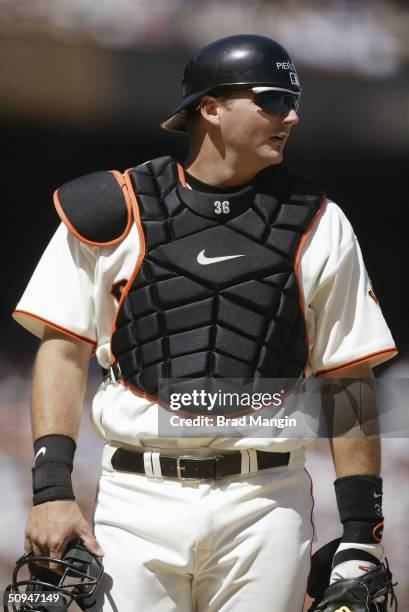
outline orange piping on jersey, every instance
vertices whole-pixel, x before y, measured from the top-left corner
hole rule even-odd
[[[90,339],[74,332],[73,331],[63,327],[44,318],[24,310],[16,309],[12,312],[13,317],[16,314],[20,314],[32,319],[40,321],[45,324],[49,327],[56,330],[61,332],[74,338],[95,346],[97,345],[96,341]]]
[[[185,175],[183,167],[178,161],[177,163],[177,168],[179,180],[182,186],[186,188],[187,186],[185,178]]]
[[[310,353],[310,341],[307,328],[305,309],[304,295],[300,275],[300,261],[303,248],[310,235],[313,228],[326,208],[327,202],[326,196],[324,195],[321,200],[320,205],[314,216],[303,235],[299,243],[294,260],[294,271],[299,291],[299,304],[304,317],[306,334],[305,339],[308,349],[308,356]],[[303,371],[305,376],[307,364],[305,364]],[[307,361],[308,364],[309,359]]]
[[[397,354],[398,352],[397,347],[392,347],[373,352],[366,355],[333,367],[326,369],[318,371],[314,376],[319,376],[327,373],[332,372],[345,368],[349,366],[358,364],[367,361],[376,356],[389,353],[393,353]]]
[[[134,386],[128,382],[123,380],[122,378],[119,382],[125,386],[125,387],[129,388],[139,396],[144,398],[155,403],[162,404],[157,396],[154,396],[149,394]],[[164,407],[166,408],[166,404]]]
[[[71,223],[64,211],[59,200],[58,194],[59,189],[55,190],[53,197],[54,204],[58,215],[71,233],[81,241],[92,246],[112,246],[117,244],[125,238],[129,231],[132,223],[132,207],[127,188],[121,173],[115,170],[109,171],[109,173],[118,181],[123,193],[127,210],[127,224],[122,234],[114,240],[106,242],[98,242],[89,240],[82,236]]]

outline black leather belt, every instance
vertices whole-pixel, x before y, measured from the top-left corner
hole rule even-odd
[[[178,478],[181,480],[220,479],[227,476],[241,474],[241,468],[242,460],[240,451],[227,454],[219,454],[208,457],[199,457],[190,455],[174,456],[159,455],[162,476]],[[119,448],[114,453],[111,460],[113,468],[117,470],[145,474],[144,459],[144,453],[139,451],[135,452]],[[287,466],[290,458],[290,453],[281,453],[256,451],[258,468],[260,470],[276,467]]]

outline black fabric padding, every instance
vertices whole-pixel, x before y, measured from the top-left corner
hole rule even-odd
[[[160,338],[153,341],[143,344],[140,349],[140,357],[143,362],[149,365],[151,365],[161,360],[165,351],[165,347],[164,345],[165,341],[164,338]]]
[[[265,223],[260,215],[256,213],[253,209],[251,209],[244,212],[239,219],[234,219],[229,223],[229,227],[236,230],[249,237],[253,240],[257,240],[263,242],[266,234],[268,230]]]
[[[242,362],[224,354],[221,354],[215,351],[214,356],[214,364],[213,362],[214,371],[213,376],[222,378],[243,379],[247,377],[249,369],[248,364]]]
[[[125,232],[128,221],[128,211],[124,195],[120,185],[112,174],[106,171],[100,171],[83,176],[66,183],[59,188],[58,197],[61,208],[71,224],[82,238],[93,243],[102,244],[118,239]]]
[[[200,279],[206,285],[215,289],[219,289],[241,280],[251,279],[255,274],[260,275],[286,271],[291,269],[291,265],[287,259],[277,252],[260,245],[253,240],[231,229],[224,224],[207,230],[199,235],[194,234],[159,246],[150,250],[150,259],[163,266],[193,278]],[[223,256],[227,253],[231,255],[240,255],[240,257],[204,266],[198,263],[197,257],[203,250],[206,257],[210,258]]]
[[[297,206],[288,204],[284,204],[281,208],[277,216],[276,221],[278,226],[291,228],[292,227],[297,227],[304,224],[308,218],[309,214],[309,209],[301,206]]]
[[[158,395],[159,378],[191,379],[178,381],[177,389],[190,391],[197,388],[213,389],[220,378],[299,378],[308,358],[304,315],[301,309],[298,283],[294,271],[294,259],[300,240],[320,207],[322,192],[316,185],[292,176],[284,167],[274,167],[260,173],[251,187],[238,195],[238,209],[228,218],[214,214],[213,192],[197,194],[180,187],[175,159],[167,157],[154,160],[130,171],[130,178],[139,206],[146,247],[143,261],[119,309],[112,341],[112,352],[120,365],[124,382],[154,396]],[[219,200],[230,200],[230,194],[224,194]],[[199,413],[207,408],[198,407],[194,410]]]
[[[218,305],[218,322],[232,328],[237,332],[258,341],[266,328],[268,321],[267,316],[260,316],[257,312],[226,298],[220,297]]]
[[[334,482],[337,503],[341,522],[350,521],[364,521],[379,522],[383,519],[382,510],[382,478],[375,475],[352,475],[339,478]]]
[[[252,280],[240,284],[240,285],[224,289],[220,291],[219,295],[232,299],[246,307],[254,308],[264,315],[269,316],[272,308],[277,308],[278,304],[280,303],[281,293],[278,289],[266,284],[265,284]]]
[[[195,352],[200,352],[206,350],[210,344],[211,338],[212,326],[209,325],[198,329],[194,329],[179,333],[176,333],[168,335],[168,344],[170,357],[174,357]]]
[[[135,332],[135,336],[139,338],[140,342],[144,342],[149,341],[154,338],[160,336],[161,324],[158,313],[154,313],[138,320],[131,324]]]
[[[202,352],[198,352],[194,354],[185,355],[174,358],[170,363],[169,376],[172,378],[182,378],[196,376],[205,375],[208,369],[210,354],[207,350]]]
[[[184,304],[192,300],[203,299],[212,295],[211,290],[196,282],[188,278],[179,276],[179,277],[169,279],[157,282],[156,287],[157,296],[160,302],[167,302],[169,308]]]
[[[213,307],[213,298],[184,305],[183,306],[166,310],[163,315],[163,321],[165,326],[169,333],[171,333],[199,327],[203,325],[207,325],[212,321]]]
[[[255,198],[254,209],[260,216],[269,227],[272,224],[280,208],[280,203],[278,199],[270,194],[264,193],[258,193]]]
[[[253,363],[257,356],[259,349],[257,342],[237,333],[233,330],[216,326],[215,343],[214,347],[217,352],[221,354],[231,355],[236,358],[244,361],[250,364]]]
[[[174,235],[179,237],[179,238],[203,231],[211,227],[217,227],[218,225],[217,221],[214,221],[204,217],[200,217],[199,215],[193,215],[189,209],[183,209],[177,216],[172,219],[172,227]]]
[[[283,253],[288,253],[292,255],[295,253],[295,250],[298,243],[297,236],[293,231],[286,229],[280,228],[272,228],[269,233],[266,244],[278,250]]]
[[[134,319],[144,316],[153,312],[155,312],[155,300],[154,291],[151,286],[144,286],[138,293],[138,299],[134,294],[130,296],[130,302],[132,314]]]
[[[382,538],[383,532],[383,522],[377,520],[374,522],[352,521],[347,521],[343,523],[344,531],[342,539],[343,542],[354,543],[362,543],[367,544],[379,543]]]
[[[115,337],[115,343],[123,348],[126,352],[132,350],[134,343],[134,325],[124,325],[117,330]]]
[[[138,388],[145,390],[153,389],[157,389],[158,380],[168,374],[167,370],[163,362],[159,362],[159,363],[149,366],[144,367],[140,372],[135,371],[135,379],[138,384]]]

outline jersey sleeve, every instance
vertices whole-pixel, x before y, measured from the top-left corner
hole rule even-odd
[[[351,225],[339,207],[330,202],[330,210],[315,238],[315,244],[309,257],[322,264],[317,268],[307,307],[307,329],[310,320],[310,364],[313,374],[318,375],[331,372],[344,367],[366,361],[373,367],[395,355],[397,351],[394,341],[384,318],[365,266],[359,244]],[[320,261],[323,252],[326,253],[325,259]]]
[[[61,224],[44,252],[13,314],[14,319],[29,331],[42,339],[45,326],[49,326],[76,338],[95,345],[97,341],[95,318],[94,295],[94,275],[96,263],[96,248],[85,245],[72,235],[63,224]]]

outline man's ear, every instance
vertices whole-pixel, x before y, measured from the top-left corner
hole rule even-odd
[[[203,118],[215,127],[220,125],[220,110],[221,104],[219,100],[212,96],[203,96],[200,101],[200,112]]]

